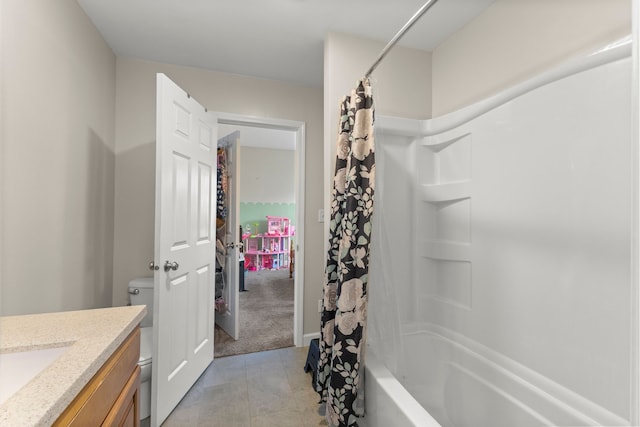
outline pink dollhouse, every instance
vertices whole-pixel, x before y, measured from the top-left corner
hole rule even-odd
[[[289,268],[291,240],[295,232],[295,227],[290,224],[290,219],[285,217],[267,216],[267,232],[254,235],[243,235],[245,251],[244,253],[245,259],[245,268],[250,271],[270,269],[269,270],[285,269]]]

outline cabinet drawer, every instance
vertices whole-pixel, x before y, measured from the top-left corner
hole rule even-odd
[[[102,425],[121,394],[126,391],[128,383],[137,372],[140,346],[140,331],[137,327],[125,340],[121,345],[94,376],[67,408],[53,425],[58,426],[74,426],[81,427]]]

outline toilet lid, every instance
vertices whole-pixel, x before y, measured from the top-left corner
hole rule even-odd
[[[151,363],[152,355],[153,331],[153,327],[145,327],[140,329],[141,333],[140,340],[140,352],[139,365],[143,365],[149,363]]]

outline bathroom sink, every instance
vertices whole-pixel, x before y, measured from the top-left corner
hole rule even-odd
[[[45,369],[67,350],[70,347],[65,347],[51,348],[11,353],[6,353],[0,354],[0,406],[15,393],[37,375]]]

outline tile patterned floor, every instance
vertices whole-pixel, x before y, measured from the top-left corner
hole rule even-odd
[[[319,413],[318,396],[313,390],[311,384],[311,374],[305,373],[303,369],[309,347],[291,347],[282,349],[236,356],[217,358],[209,367],[162,425],[162,427],[188,426],[205,427],[304,427],[327,426],[324,416]],[[364,420],[359,423],[360,427],[366,427]]]

